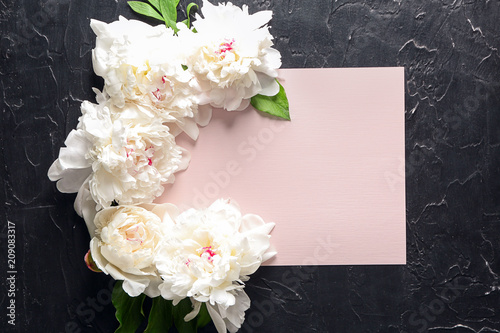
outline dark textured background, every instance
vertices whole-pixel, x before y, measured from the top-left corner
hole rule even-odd
[[[357,1],[284,0],[280,1],[247,1],[251,11],[273,9],[272,32],[283,59],[283,67],[329,67],[404,66],[406,74],[406,128],[407,266],[262,267],[251,279],[246,289],[252,300],[243,332],[500,332],[499,245],[500,239],[500,85],[497,78],[500,72],[500,0]],[[17,239],[16,321],[15,332],[112,332],[116,325],[109,299],[109,277],[88,271],[82,261],[90,240],[84,224],[73,210],[74,195],[59,193],[45,175],[69,131],[76,126],[82,100],[93,100],[92,86],[101,87],[102,83],[92,72],[91,51],[96,40],[89,26],[90,17],[110,22],[122,15],[128,18],[138,18],[122,0],[0,0],[1,52],[1,119],[0,172],[4,190],[0,192],[1,240],[1,289],[0,324],[11,329],[6,322],[7,221],[15,223]]]

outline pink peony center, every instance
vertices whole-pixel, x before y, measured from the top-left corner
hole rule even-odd
[[[212,246],[207,246],[209,247],[203,247],[197,250],[198,253],[201,258],[204,258],[210,262],[214,261],[213,260],[213,257],[218,254],[212,249]]]
[[[220,44],[218,50],[215,51],[215,55],[216,54],[223,59],[224,59],[226,53],[234,51],[233,44],[235,41],[234,39],[228,40],[226,39],[225,41]]]
[[[142,245],[144,241],[144,238],[146,233],[143,226],[136,225],[125,230],[125,236],[127,240],[128,241],[132,242],[136,242]]]

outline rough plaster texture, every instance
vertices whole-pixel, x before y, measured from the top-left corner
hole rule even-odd
[[[406,180],[407,238],[407,266],[262,267],[252,278],[246,289],[253,302],[242,332],[496,332],[500,329],[499,251],[500,243],[500,63],[498,48],[500,41],[500,2],[496,0],[383,1],[377,0],[339,1],[284,0],[280,1],[234,1],[238,5],[247,2],[251,11],[273,9],[272,30],[285,68],[405,66],[406,79],[406,178],[399,176],[398,181]],[[124,1],[2,0],[0,4],[1,49],[0,62],[0,98],[1,112],[0,177],[4,189],[0,192],[1,240],[1,324],[13,332],[111,332],[116,326],[109,298],[109,278],[89,271],[82,263],[89,239],[85,226],[73,210],[74,195],[60,194],[46,177],[46,173],[69,131],[76,126],[81,101],[93,99],[92,86],[100,87],[103,82],[92,73],[91,53],[95,40],[89,26],[90,17],[109,22],[119,17],[137,18]],[[6,324],[6,293],[7,221],[16,224],[16,325],[14,329]],[[212,327],[203,332],[215,332]]]

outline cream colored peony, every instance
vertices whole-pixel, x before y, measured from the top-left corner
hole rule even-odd
[[[163,184],[174,182],[174,173],[187,167],[189,160],[188,152],[176,145],[174,136],[169,132],[169,128],[162,124],[160,120],[153,120],[141,110],[140,106],[130,103],[125,104],[119,111],[109,101],[94,105],[86,100],[81,107],[82,115],[76,130],[71,131],[65,143],[66,147],[60,150],[59,158],[53,163],[48,174],[52,181],[58,180],[57,186],[60,191],[66,193],[79,192],[75,206],[78,213],[85,217],[89,202],[88,195],[98,204],[97,211],[102,207],[109,207],[113,201],[122,204],[149,203],[163,193]]]
[[[205,302],[218,332],[236,332],[244,320],[244,311],[249,308],[250,302],[243,289],[248,276],[256,271],[262,262],[272,257],[276,252],[269,251],[270,243],[270,233],[275,223],[265,223],[259,216],[250,214],[242,216],[237,205],[227,200],[218,200],[205,210],[190,209],[182,213],[171,213],[164,216],[164,224],[170,225],[168,235],[163,241],[155,261],[159,272],[163,280],[159,287],[163,298],[173,300],[175,304],[186,297],[190,297],[194,305],[194,310],[184,319],[189,320],[195,317],[200,308],[201,302]]]
[[[96,229],[90,244],[90,252],[95,263],[100,270],[118,280],[123,280],[123,288],[130,296],[134,297],[144,293],[151,297],[159,296],[158,285],[162,282],[155,268],[154,262],[161,240],[166,234],[161,219],[164,207],[163,205],[147,206],[120,206],[107,208],[96,214],[94,221]]]
[[[204,0],[202,10],[204,18],[197,15],[193,25],[198,33],[189,33],[181,30],[180,36],[188,41],[186,47],[192,47],[191,53],[188,57],[186,65],[195,74],[212,105],[216,107],[222,107],[230,111],[235,110],[244,110],[249,104],[250,98],[258,94],[269,96],[276,95],[279,91],[279,86],[275,79],[278,75],[277,70],[281,65],[281,56],[279,52],[272,48],[272,37],[266,25],[272,17],[272,11],[261,11],[249,16],[246,4],[241,8],[229,3],[215,6]]]
[[[93,52],[93,64],[95,73],[104,78],[104,93],[108,94],[113,104],[122,109],[127,102],[133,102],[149,110],[153,117],[159,118],[163,121],[175,124],[174,126],[196,139],[198,132],[197,123],[203,126],[210,120],[211,108],[202,108],[203,112],[198,110],[199,99],[201,91],[197,81],[190,71],[184,70],[183,65],[182,41],[173,34],[173,30],[161,25],[154,27],[140,21],[130,20],[120,17],[118,21],[109,24],[95,20],[91,20],[91,27],[96,34],[96,46]]]

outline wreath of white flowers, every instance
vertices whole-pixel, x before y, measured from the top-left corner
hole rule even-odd
[[[146,296],[153,298],[145,332],[166,331],[173,325],[181,332],[194,332],[212,320],[218,332],[236,332],[241,326],[250,302],[243,285],[262,263],[276,254],[270,247],[270,233],[274,225],[253,214],[242,215],[237,205],[229,200],[219,199],[205,209],[192,209],[182,212],[173,204],[153,204],[153,200],[163,193],[165,184],[174,182],[176,172],[186,169],[190,160],[189,152],[176,144],[176,136],[183,131],[195,141],[198,136],[198,127],[209,124],[213,107],[234,111],[245,110],[251,102],[256,109],[289,120],[288,102],[283,88],[276,79],[281,62],[281,54],[272,47],[272,38],[267,25],[273,14],[268,10],[249,15],[247,5],[240,8],[230,3],[215,5],[203,0],[202,16],[196,14],[196,20],[191,28],[190,11],[197,6],[193,3],[187,6],[188,19],[177,24],[177,0],[147,0],[150,2],[129,1],[130,6],[138,13],[164,21],[165,25],[154,26],[121,17],[110,25],[93,19],[90,24],[97,37],[92,56],[94,71],[105,80],[102,92],[94,88],[97,104],[85,100],[81,106],[82,115],[76,128],[70,132],[58,157],[48,171],[49,178],[57,183],[58,190],[65,193],[76,193],[75,210],[85,221],[91,237],[89,252],[84,256],[89,269],[111,275],[117,282],[113,291],[113,302],[120,325],[116,332],[135,332],[143,320],[143,303]]]

